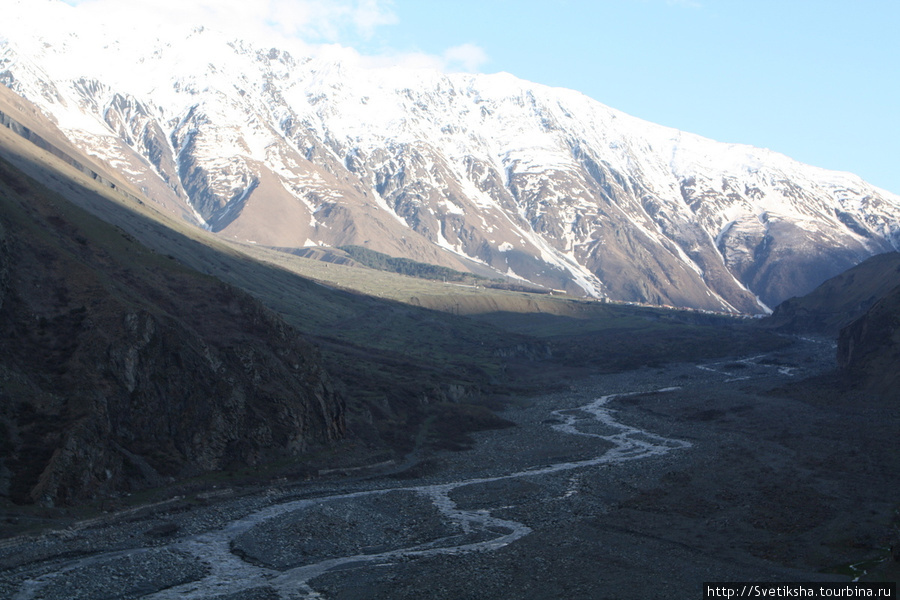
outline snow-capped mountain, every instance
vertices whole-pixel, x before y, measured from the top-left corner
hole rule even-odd
[[[148,33],[81,21],[77,10],[57,0],[31,0],[32,10],[9,9],[0,24],[0,82],[40,107],[85,152],[112,165],[154,201],[226,237],[276,247],[358,244],[387,253],[460,269],[488,271],[577,294],[621,300],[758,314],[788,297],[801,294],[869,256],[900,247],[900,198],[850,175],[804,165],[771,151],[721,143],[638,120],[575,92],[526,82],[509,75],[444,74],[426,70],[363,68],[354,52],[331,47],[308,57],[256,45],[207,29]],[[43,2],[41,28],[30,22],[34,1]]]

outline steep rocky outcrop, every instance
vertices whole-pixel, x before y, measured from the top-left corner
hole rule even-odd
[[[841,330],[838,342],[838,363],[844,374],[853,386],[868,393],[900,402],[900,314],[900,285],[868,309],[865,314]]]
[[[322,367],[317,351],[280,319],[242,291],[181,266],[171,258],[148,250],[125,232],[97,220],[23,175],[8,163],[0,162],[0,471],[0,494],[16,502],[69,503],[109,493],[138,489],[182,477],[243,465],[257,465],[281,457],[294,457],[343,437],[344,407]]]

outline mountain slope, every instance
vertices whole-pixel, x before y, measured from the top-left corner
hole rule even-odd
[[[344,431],[343,401],[335,395],[315,350],[284,323],[248,295],[224,283],[182,267],[170,258],[146,249],[123,231],[101,222],[35,182],[5,160],[0,161],[0,422],[3,431],[0,461],[0,494],[18,502],[71,503],[100,495],[158,485],[170,479],[238,465],[254,465],[280,457],[295,456],[341,438]]]
[[[472,401],[491,393],[508,360],[520,350],[507,351],[508,346],[527,350],[532,341],[448,314],[434,312],[335,288],[331,282],[321,283],[296,275],[306,271],[296,263],[321,264],[252,245],[238,245],[178,220],[125,191],[118,179],[107,180],[84,166],[91,161],[70,148],[42,148],[17,134],[18,124],[11,129],[0,126],[0,156],[54,192],[125,232],[159,255],[248,291],[320,347],[322,358],[336,388],[347,401],[345,419],[347,435],[354,443],[324,462],[324,468],[334,467],[333,461],[365,461],[373,454],[383,457],[385,452],[409,450],[429,412],[438,409],[444,417],[458,409],[470,417],[482,410],[484,419],[467,421],[467,427],[477,428],[497,420],[485,410],[461,404],[441,408],[440,402]],[[59,138],[53,124],[39,118],[28,121],[30,130],[46,140]],[[0,94],[0,111],[32,113],[27,101],[19,99],[15,108],[3,104]],[[407,277],[378,283],[396,291]],[[365,280],[367,275],[359,269],[351,269]],[[219,323],[227,336],[229,323]]]
[[[360,245],[395,256],[483,274],[491,272],[578,294],[628,301],[754,313],[802,293],[872,255],[895,249],[900,241],[900,199],[853,176],[812,168],[765,150],[722,144],[637,120],[571,91],[547,88],[505,75],[451,75],[400,69],[363,69],[351,53],[333,49],[305,58],[275,48],[259,48],[210,30],[172,31],[151,35],[117,26],[79,22],[78,11],[56,0],[43,0],[44,34],[26,26],[30,11],[15,3],[0,28],[0,81],[50,114],[76,146],[114,167],[142,192],[177,214],[225,237],[275,247]]]
[[[861,316],[900,285],[900,253],[892,252],[875,256],[825,282],[805,296],[792,298],[777,306],[772,315],[763,322],[764,326],[787,332],[800,333],[814,333],[822,335],[836,336],[840,330]]]
[[[98,426],[71,443],[86,450],[81,466],[108,465],[110,481],[89,477],[78,485],[49,479],[47,488],[32,483],[49,468],[43,462],[69,431],[82,431],[63,408],[81,406],[88,426],[112,413],[126,433],[131,422],[144,422],[139,440],[154,439],[153,448],[179,447],[184,438],[171,419],[210,407],[203,394],[217,395],[224,382],[208,377],[206,346],[243,359],[258,350],[262,359],[226,367],[261,369],[262,384],[253,375],[251,390],[280,383],[297,387],[265,354],[266,343],[286,360],[277,330],[262,338],[248,334],[246,320],[235,316],[235,296],[255,314],[259,307],[225,285],[184,268],[209,274],[249,292],[320,347],[323,364],[346,401],[336,425],[346,424],[347,445],[319,459],[312,468],[380,461],[432,446],[465,448],[464,432],[504,424],[478,403],[496,404],[506,396],[560,383],[585,371],[612,370],[738,351],[768,349],[782,342],[742,327],[743,321],[714,315],[639,308],[479,287],[464,287],[307,259],[253,245],[238,245],[176,219],[126,191],[113,172],[109,180],[86,166],[90,161],[71,148],[39,146],[20,135],[20,124],[0,128],[0,157],[11,163],[3,177],[9,187],[4,234],[25,254],[4,253],[4,271],[41,285],[14,285],[28,301],[4,305],[0,364],[24,388],[3,388],[2,418],[14,446],[2,448],[12,455],[2,476],[15,498],[61,501],[159,481],[167,472],[177,476],[194,472],[190,456],[179,473],[176,453],[146,458],[122,442],[105,456],[93,444],[116,435]],[[153,381],[153,390],[170,399],[177,396],[163,383],[171,380],[188,405],[171,410],[150,401],[123,415],[115,389],[132,371],[137,385]],[[257,440],[253,419],[247,416],[249,442],[233,441],[223,458],[239,464],[283,453],[280,438]],[[0,99],[0,110],[29,121],[28,129],[45,141],[61,139],[53,125],[40,119],[24,99],[11,106]],[[36,405],[46,391],[54,403],[38,406],[36,418],[20,414],[12,396]],[[101,384],[105,392],[95,398],[113,398],[113,410],[84,402],[83,395]],[[119,351],[97,357],[92,335],[106,336]],[[286,420],[257,406],[251,416],[278,426]],[[196,425],[217,439],[217,426],[198,417],[178,426]],[[226,425],[242,420],[242,406],[222,411]],[[69,205],[68,200],[114,226],[110,228]],[[124,483],[115,461],[123,455],[127,473]],[[16,352],[15,342],[25,339],[33,351]],[[239,376],[227,388],[240,390],[245,383]],[[33,302],[46,319],[35,324]],[[62,290],[42,297],[40,290]],[[476,321],[460,314],[480,314]],[[296,274],[313,274],[318,282]],[[57,354],[41,359],[47,349]]]
[[[866,393],[895,402],[900,401],[900,373],[896,367],[900,362],[900,284],[865,312],[865,314],[841,330],[838,342],[838,362],[852,386]]]

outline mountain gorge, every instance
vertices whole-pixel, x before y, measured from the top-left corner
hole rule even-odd
[[[37,35],[14,7],[0,30],[0,81],[51,117],[74,145],[127,178],[129,184],[168,211],[228,239],[288,250],[308,247],[358,245],[394,256],[595,298],[750,314],[761,313],[872,256],[900,246],[900,198],[852,176],[807,166],[770,151],[720,143],[641,121],[571,91],[544,87],[507,75],[442,74],[424,70],[364,68],[352,52],[331,48],[310,56],[258,46],[205,29],[145,33],[78,21],[76,11],[56,0],[47,0],[46,32]]]

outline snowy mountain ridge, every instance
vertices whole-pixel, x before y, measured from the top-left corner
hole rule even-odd
[[[760,312],[869,257],[900,247],[900,197],[870,185],[854,175],[815,168],[770,151],[714,141],[636,119],[574,92],[526,82],[507,74],[475,75],[398,68],[364,68],[354,51],[328,46],[310,58],[241,41],[207,29],[145,33],[79,20],[79,11],[56,0],[42,0],[42,32],[28,25],[34,14],[19,1],[0,24],[0,81],[41,108],[82,150],[111,164],[153,200],[224,236],[276,247],[358,244],[391,254],[462,269],[496,273],[573,293],[620,300],[749,313]]]

